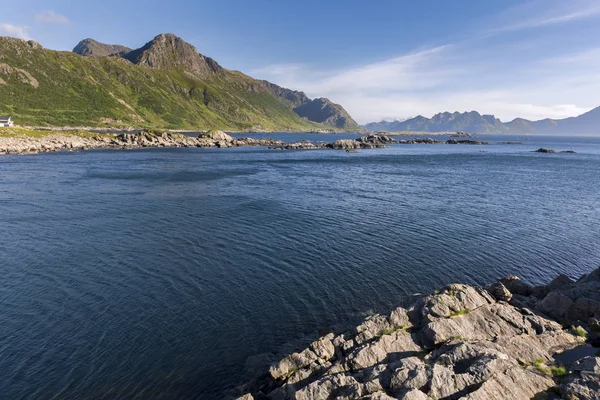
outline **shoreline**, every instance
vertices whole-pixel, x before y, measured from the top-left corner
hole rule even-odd
[[[212,131],[198,134],[198,136],[189,136],[179,133],[143,131],[138,133],[97,133],[86,131],[76,131],[30,130],[22,128],[8,128],[0,132],[0,155],[23,155],[50,152],[95,150],[104,149],[120,149],[178,147],[215,148],[248,147],[264,146],[272,150],[322,150],[326,149],[343,150],[354,152],[360,149],[382,148],[392,144],[447,144],[470,145],[487,145],[491,143],[472,140],[450,139],[446,141],[440,141],[430,138],[416,138],[405,140],[397,140],[389,136],[372,134],[354,139],[340,139],[333,142],[313,143],[309,141],[304,141],[289,143],[274,139],[235,138],[222,131]]]
[[[242,400],[316,400],[333,398],[340,399],[389,400],[395,399],[416,400],[462,399],[481,400],[490,399],[577,399],[600,398],[600,291],[600,267],[575,281],[562,274],[546,285],[529,286],[515,276],[507,276],[498,282],[482,287],[451,283],[431,294],[422,296],[407,308],[399,307],[386,315],[377,314],[366,318],[361,324],[344,332],[332,332],[316,339],[307,347],[276,361],[263,365],[261,376],[235,389],[228,396]]]
[[[32,135],[30,131],[16,130],[11,135],[0,135],[0,155],[21,155],[36,154],[48,152],[98,150],[103,149],[117,149],[126,150],[140,148],[166,148],[185,147],[216,148],[254,146],[273,146],[282,144],[281,141],[269,139],[253,139],[249,138],[235,139],[220,131],[201,134],[196,137],[187,136],[182,134],[141,132],[137,133],[92,133],[84,131],[48,131],[40,135],[37,130]]]

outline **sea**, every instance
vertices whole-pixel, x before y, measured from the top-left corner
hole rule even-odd
[[[237,385],[263,372],[270,361],[307,344],[317,333],[349,327],[372,313],[385,313],[419,294],[431,292],[455,281],[483,286],[506,275],[517,275],[530,284],[542,284],[563,273],[574,279],[600,266],[600,136],[481,136],[476,139],[490,141],[490,145],[399,145],[351,153],[333,150],[277,151],[262,147],[223,149],[182,148],[69,152],[0,157],[0,394],[5,399],[225,399]],[[280,134],[237,135],[286,140],[331,141],[340,138],[356,138],[358,134]],[[576,153],[533,153],[539,147]]]

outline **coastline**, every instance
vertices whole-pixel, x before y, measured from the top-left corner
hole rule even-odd
[[[183,147],[218,148],[231,147],[254,146],[270,146],[281,145],[282,141],[267,139],[253,139],[249,138],[235,139],[221,131],[210,132],[193,137],[175,133],[154,133],[150,132],[130,133],[93,133],[86,131],[30,131],[17,128],[7,135],[0,131],[0,155],[18,155],[35,154],[49,152],[94,150],[101,149],[119,149]]]
[[[354,139],[342,139],[329,143],[319,143],[315,144],[305,141],[290,143],[272,139],[235,138],[222,131],[194,132],[198,136],[191,136],[180,133],[145,131],[133,133],[101,133],[84,130],[34,130],[22,128],[5,128],[0,134],[0,155],[21,155],[65,151],[78,151],[104,149],[123,149],[146,148],[179,147],[218,148],[265,146],[273,150],[313,150],[324,149],[345,150],[350,152],[362,149],[382,148],[392,144],[447,144],[470,145],[486,145],[491,143],[472,140],[464,140],[450,139],[446,141],[440,141],[430,138],[416,138],[405,140],[397,140],[386,135],[371,134]]]
[[[241,387],[231,397],[240,400],[269,399],[273,400],[362,399],[380,400],[477,399],[597,399],[600,395],[600,352],[596,347],[600,341],[600,268],[574,281],[562,274],[547,285],[532,287],[522,282],[518,277],[509,276],[496,283],[481,287],[458,284],[452,284],[419,299],[407,308],[399,307],[387,315],[372,315],[354,328],[342,333],[330,333],[317,339],[306,348],[300,349],[277,362],[266,365],[262,376]]]

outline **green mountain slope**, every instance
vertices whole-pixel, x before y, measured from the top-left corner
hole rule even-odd
[[[190,129],[267,130],[311,130],[328,128],[333,126],[310,121],[297,115],[288,101],[274,93],[274,85],[259,81],[238,72],[224,69],[213,60],[198,54],[194,47],[171,35],[160,35],[145,46],[119,57],[86,57],[73,53],[48,50],[33,42],[10,38],[0,38],[0,114],[12,115],[17,124],[53,126],[115,126],[156,127]],[[138,64],[126,60],[128,56]]]

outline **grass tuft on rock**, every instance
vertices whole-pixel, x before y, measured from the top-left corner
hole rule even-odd
[[[467,309],[460,310],[452,313],[450,314],[450,318],[456,318],[465,315],[469,314],[471,311],[471,310],[467,308]]]
[[[584,338],[587,338],[587,332],[583,327],[579,326],[575,327],[573,327],[572,330],[573,334],[576,336]]]

